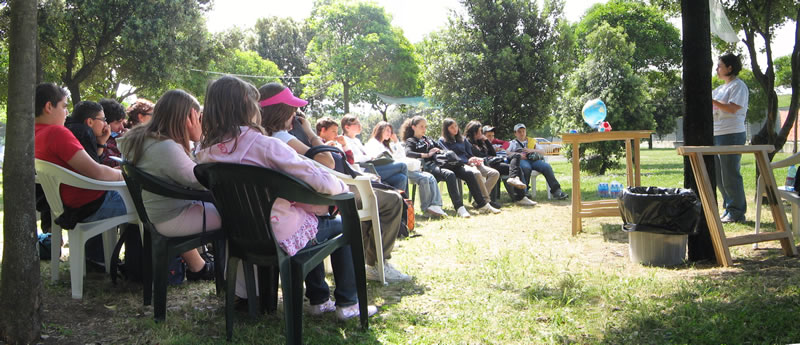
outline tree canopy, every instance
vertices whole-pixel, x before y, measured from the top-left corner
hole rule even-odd
[[[593,131],[582,119],[581,108],[590,99],[601,98],[607,106],[607,115],[605,120],[609,122],[614,130],[637,130],[654,129],[655,125],[645,80],[637,74],[632,66],[632,62],[635,49],[633,43],[628,43],[623,28],[611,27],[608,23],[604,23],[586,37],[586,58],[570,76],[567,90],[559,108],[559,113],[564,114],[561,119],[562,129],[579,128],[581,132]],[[604,174],[606,170],[617,166],[623,152],[624,143],[617,141],[611,141],[581,145],[582,167],[588,171]]]
[[[539,9],[536,2],[517,0],[498,2],[462,0],[466,12],[462,15],[453,12],[448,27],[429,36],[423,44],[424,76],[426,83],[426,91],[443,109],[444,115],[462,120],[478,119],[485,123],[490,123],[498,128],[498,135],[510,135],[514,123],[522,122],[533,128],[546,124],[561,85],[561,77],[571,62],[572,32],[563,17],[563,1],[546,1],[543,9]]]
[[[40,32],[39,30],[41,69],[46,80],[61,80],[70,91],[73,103],[80,102],[83,88],[87,88],[86,83],[100,83],[99,89],[105,90],[109,79],[114,84],[122,82],[144,88],[159,88],[177,73],[187,72],[175,66],[191,66],[206,45],[208,36],[202,15],[210,7],[211,0],[187,0],[167,1],[145,0],[123,0],[110,2],[101,0],[47,0],[41,3],[39,15]]]
[[[253,27],[254,35],[249,38],[248,47],[258,53],[262,58],[274,62],[284,73],[284,77],[281,82],[291,88],[295,94],[302,94],[303,89],[300,81],[300,77],[309,73],[309,61],[305,55],[308,44],[313,36],[313,32],[309,25],[294,20],[290,18],[272,16],[258,19]]]
[[[306,54],[309,64],[310,73],[301,80],[307,86],[302,95],[314,99],[326,99],[334,102],[334,108],[349,112],[351,102],[365,101],[371,93],[380,92],[388,80],[418,85],[416,78],[418,72],[414,58],[413,47],[402,34],[401,30],[393,28],[390,23],[390,18],[382,8],[372,3],[341,0],[316,3],[309,23],[314,34],[309,44]]]

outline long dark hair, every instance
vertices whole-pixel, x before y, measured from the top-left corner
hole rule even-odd
[[[446,142],[459,142],[464,141],[459,127],[458,131],[455,136],[450,135],[448,128],[454,124],[458,127],[457,123],[454,119],[450,118],[445,118],[442,123],[442,136]]]
[[[422,121],[426,121],[424,117],[418,115],[404,121],[400,128],[400,132],[403,140],[407,139],[414,136],[414,131],[412,127],[418,125]]]
[[[283,130],[287,130],[290,128],[286,128],[286,123],[297,110],[299,108],[281,103],[279,103],[260,108],[261,112],[261,124],[268,135],[272,135],[276,132]],[[272,82],[259,87],[260,96],[259,101],[264,100],[276,95],[287,88],[280,83]]]
[[[260,123],[260,111],[258,103],[259,94],[257,89],[251,84],[239,78],[232,76],[224,76],[214,81],[209,85],[206,93],[202,127],[203,134],[202,147],[206,148],[233,139],[234,145],[231,152],[235,151],[238,144],[238,137],[241,133],[240,126],[245,126],[263,133]]]
[[[135,127],[128,132],[121,139],[129,145],[124,145],[123,156],[134,158],[131,161],[135,166],[144,154],[144,143],[147,138],[154,138],[158,140],[171,139],[182,146],[187,155],[191,156],[190,139],[186,124],[192,110],[200,111],[200,105],[196,98],[184,90],[175,89],[165,92],[159,99],[155,105],[152,118],[147,124]]]
[[[465,127],[465,135],[470,142],[474,144],[475,144],[475,137],[481,129],[481,124],[480,122],[476,120],[471,120]]]
[[[380,142],[391,152],[391,148],[390,148],[389,144],[391,140],[391,137],[387,138],[383,138],[383,132],[387,127],[393,130],[391,124],[385,121],[379,121],[375,126],[372,132],[371,137]]]

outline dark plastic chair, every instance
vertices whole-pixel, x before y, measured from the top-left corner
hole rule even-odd
[[[317,193],[306,183],[281,172],[261,167],[228,163],[210,163],[197,165],[193,170],[199,181],[213,193],[221,216],[224,230],[228,234],[229,258],[227,270],[226,319],[227,340],[232,338],[234,293],[238,260],[243,261],[251,314],[254,303],[249,299],[256,298],[252,265],[279,267],[284,303],[287,344],[302,344],[303,286],[305,276],[335,250],[348,244],[351,248],[360,308],[360,320],[363,328],[368,328],[366,278],[360,223],[353,193],[344,193],[337,195],[325,195]],[[309,204],[324,205],[336,205],[342,218],[343,234],[318,245],[303,249],[294,256],[288,256],[279,246],[272,232],[270,218],[272,206],[277,198]]]
[[[127,161],[122,161],[123,176],[143,227],[143,287],[143,305],[150,305],[154,294],[155,298],[154,309],[154,320],[159,321],[164,321],[166,316],[167,279],[169,259],[189,250],[203,245],[207,243],[213,243],[213,249],[215,260],[222,261],[225,244],[225,233],[219,230],[209,231],[194,235],[179,237],[167,237],[157,232],[154,225],[148,217],[142,198],[142,190],[163,196],[177,199],[214,201],[210,192],[193,190],[166,182],[135,167]],[[215,277],[217,294],[221,295],[223,288],[223,265],[215,264]]]

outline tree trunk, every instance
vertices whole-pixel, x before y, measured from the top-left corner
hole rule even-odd
[[[350,86],[348,82],[343,82],[343,102],[344,112],[345,114],[349,114],[350,110],[349,109],[350,91],[351,85]]]
[[[27,344],[39,341],[41,330],[41,284],[37,246],[34,189],[34,171],[32,155],[34,151],[34,108],[36,77],[37,0],[13,0],[9,2],[11,17],[9,44],[8,132],[3,173],[4,187],[4,245],[2,271],[0,275],[0,338],[11,344]]]
[[[71,106],[73,107],[78,104],[81,100],[81,98],[80,83],[72,81],[65,81],[66,86],[70,92],[71,102]]]
[[[799,6],[795,18],[795,37],[793,50],[791,54],[791,67],[792,75],[790,84],[792,89],[790,105],[786,121],[783,124],[778,136],[778,143],[776,143],[776,147],[781,147],[785,144],[788,134],[794,125],[798,116],[798,111],[800,108],[800,8]],[[795,139],[795,148],[798,142]],[[795,130],[795,136],[797,136],[797,132]]]
[[[684,103],[684,141],[686,146],[713,146],[713,130],[711,82],[711,72],[713,65],[711,58],[710,19],[709,5],[708,1],[686,0],[681,0],[683,35],[683,81]],[[707,223],[703,214],[698,229],[699,233],[689,238],[688,248],[690,261],[695,261],[708,259],[715,260],[715,256]],[[689,188],[699,194],[697,186],[688,157],[684,159],[684,187]],[[705,156],[704,160],[710,175],[712,189],[716,190],[714,156]]]

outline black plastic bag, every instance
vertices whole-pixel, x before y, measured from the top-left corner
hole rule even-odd
[[[685,234],[695,234],[701,217],[702,204],[696,194],[690,189],[649,187],[632,187],[624,190],[618,200],[621,214],[624,223],[623,230],[627,232],[634,231],[674,235]]]

